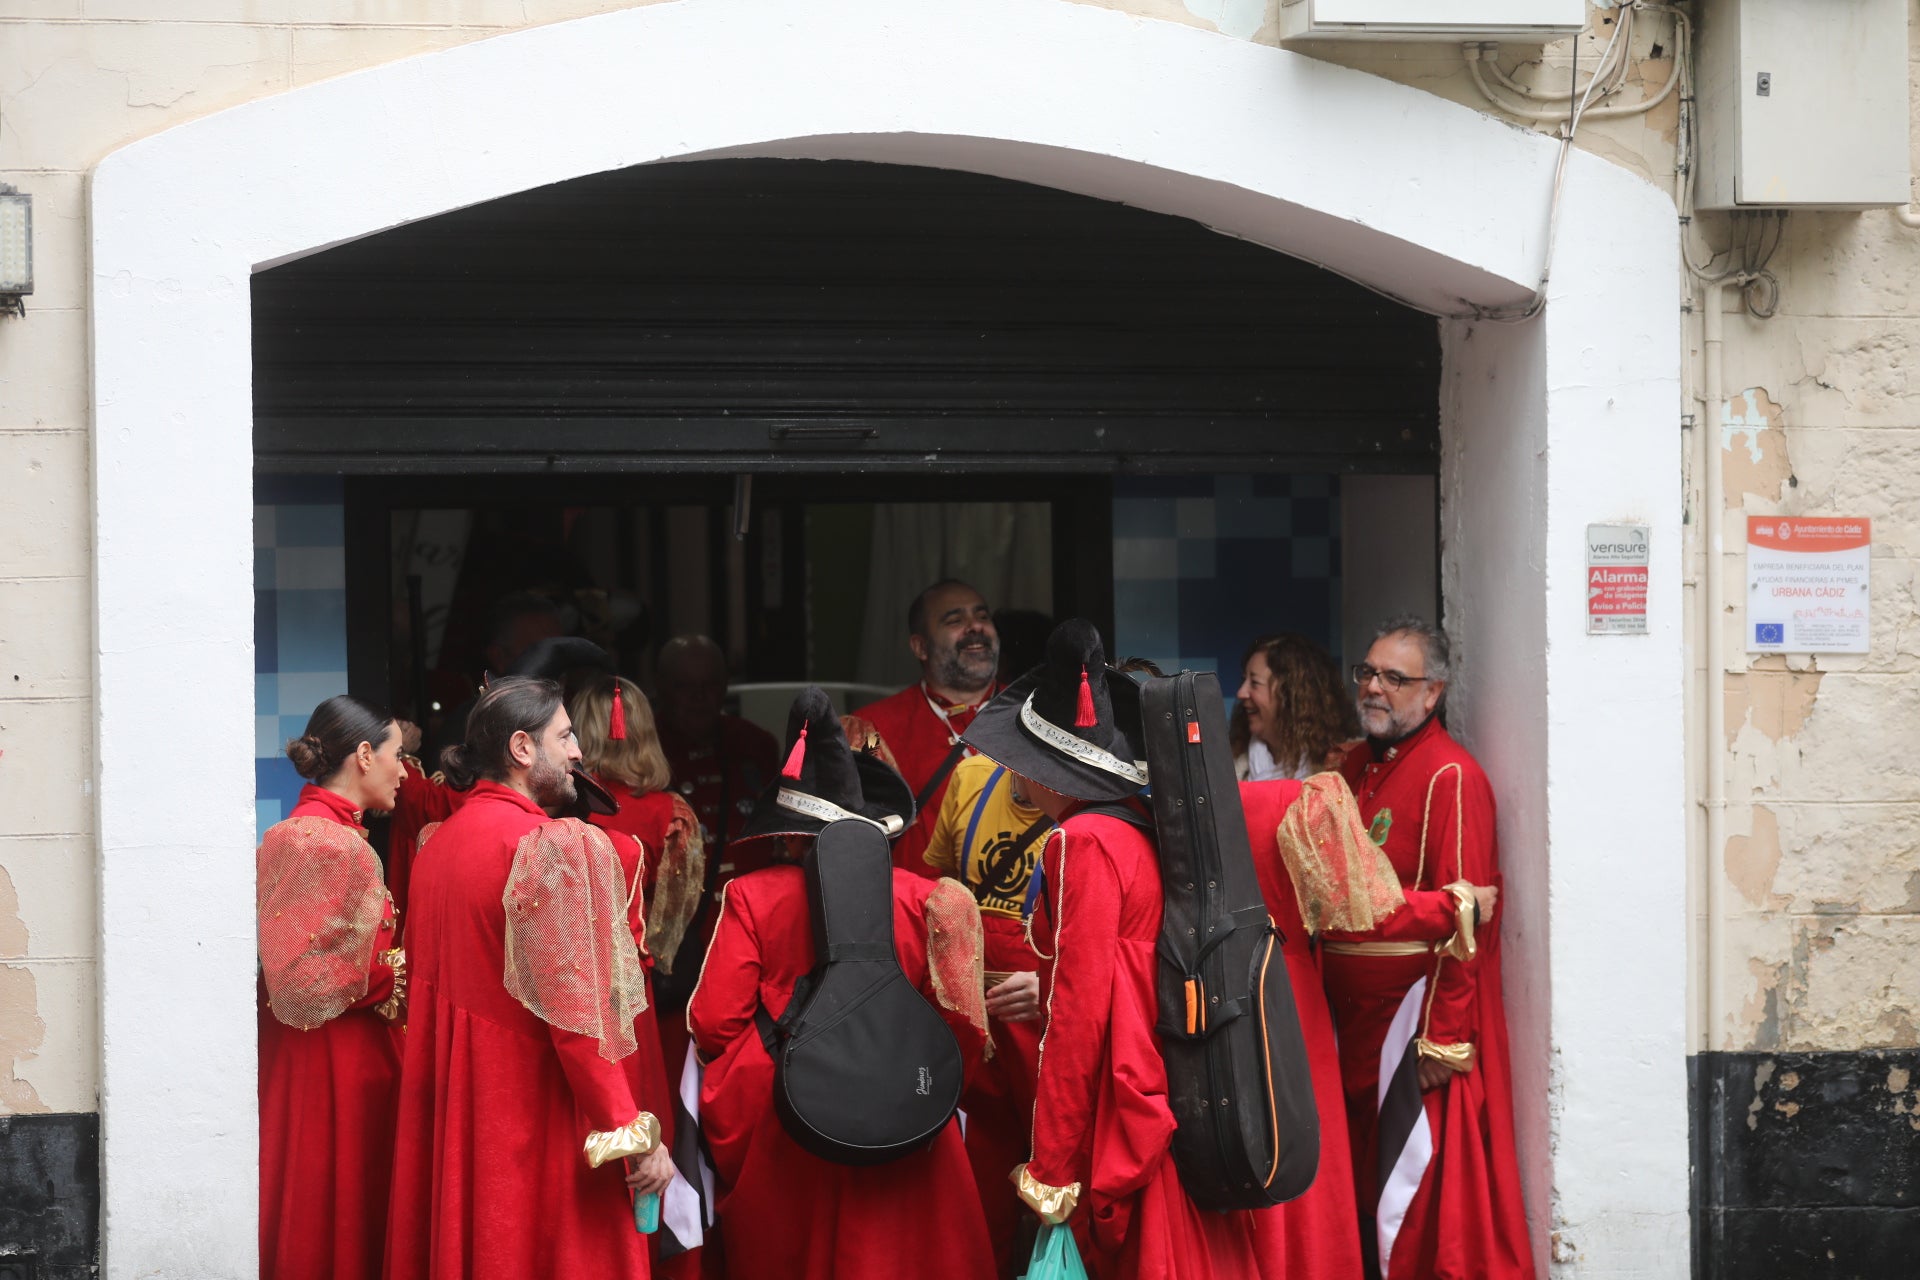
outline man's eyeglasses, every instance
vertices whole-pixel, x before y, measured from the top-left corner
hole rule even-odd
[[[1433,678],[1421,676],[1409,676],[1394,670],[1381,670],[1361,662],[1351,667],[1350,674],[1355,684],[1363,689],[1377,678],[1387,690],[1398,692],[1410,684],[1425,682]]]

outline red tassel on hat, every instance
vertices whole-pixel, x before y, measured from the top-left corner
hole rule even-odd
[[[1076,718],[1073,727],[1080,728],[1095,727],[1098,722],[1087,669],[1083,664],[1081,675]]]
[[[803,723],[800,733],[790,753],[782,772],[782,777],[793,780],[801,779],[805,756],[808,725]]]
[[[619,741],[626,739],[626,717],[624,708],[623,693],[620,683],[616,677],[612,690],[613,696],[610,708],[609,740]]]

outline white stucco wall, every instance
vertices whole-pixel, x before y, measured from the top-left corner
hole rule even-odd
[[[252,989],[249,272],[319,248],[533,186],[634,163],[712,153],[857,157],[978,169],[1182,214],[1353,275],[1439,312],[1522,299],[1537,276],[1552,144],[1409,88],[1224,37],[1049,0],[998,0],[927,10],[850,0],[796,7],[763,0],[690,0],[501,37],[267,98],[158,135],[109,156],[92,179],[92,308],[99,740],[107,1271],[116,1277],[252,1275],[255,1137]],[[1641,283],[1671,269],[1671,212],[1641,181],[1592,157],[1576,157],[1552,305],[1468,356],[1465,325],[1450,325],[1449,583],[1477,603],[1463,616],[1460,719],[1502,794],[1513,915],[1547,922],[1515,933],[1509,955],[1516,1044],[1535,1054],[1523,1110],[1537,1233],[1562,1230],[1580,1273],[1661,1276],[1684,1271],[1686,1161],[1678,953],[1619,947],[1619,923],[1594,907],[1622,858],[1647,874],[1642,916],[1681,936],[1679,770],[1678,583],[1655,572],[1656,636],[1605,647],[1578,634],[1583,582],[1571,569],[1585,522],[1644,514],[1661,534],[1673,522],[1670,450],[1651,444],[1678,399],[1671,287],[1623,288],[1623,255]],[[205,785],[184,793],[155,774],[146,751],[193,707]],[[1616,850],[1595,813],[1594,770],[1645,802]],[[1588,1011],[1551,997],[1605,987],[1611,1002]],[[1617,1084],[1632,1084],[1634,1107],[1596,1105]],[[1507,370],[1498,395],[1456,382]],[[1639,1009],[1631,1039],[1606,1013]]]

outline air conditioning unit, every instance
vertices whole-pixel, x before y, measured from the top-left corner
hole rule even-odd
[[[1282,44],[1331,40],[1388,40],[1434,42],[1498,41],[1541,44],[1579,34],[1586,24],[1586,0],[1283,0],[1280,12]]]

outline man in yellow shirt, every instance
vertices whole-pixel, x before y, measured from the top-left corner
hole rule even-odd
[[[1022,915],[1031,879],[1052,822],[1017,793],[1014,775],[984,756],[970,756],[955,765],[924,858],[931,867],[966,884],[978,900],[985,937],[987,1005],[995,1053],[970,1086],[961,1104],[967,1115],[966,1144],[1002,1276],[1015,1272],[1016,1234],[1026,1214],[1006,1173],[1027,1159],[1040,1036],[1038,958],[1026,944]]]

